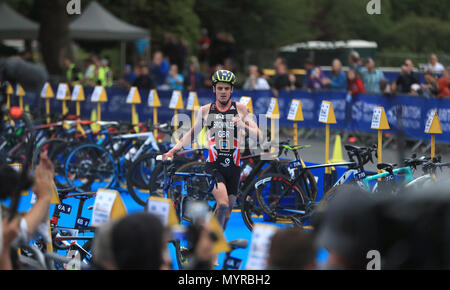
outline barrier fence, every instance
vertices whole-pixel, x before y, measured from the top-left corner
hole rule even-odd
[[[386,132],[398,133],[400,129],[409,137],[418,140],[429,141],[430,137],[425,132],[426,123],[432,111],[436,111],[441,123],[443,133],[436,136],[436,142],[443,143],[450,143],[450,99],[431,99],[413,96],[401,96],[389,97],[378,95],[363,94],[356,96],[350,101],[346,101],[347,92],[327,91],[317,91],[298,90],[289,92],[282,91],[277,99],[280,116],[279,125],[293,127],[293,122],[287,119],[292,101],[296,99],[301,101],[304,121],[298,122],[299,128],[325,128],[324,124],[318,122],[321,104],[323,100],[330,101],[333,106],[337,123],[332,125],[330,129],[351,130],[356,130],[361,132],[374,133],[371,127],[374,107],[384,107],[390,127]],[[128,90],[120,88],[106,88],[107,102],[98,104],[90,101],[95,88],[84,88],[85,101],[80,102],[81,117],[86,118],[91,118],[91,112],[101,106],[101,120],[116,120],[131,121],[132,106],[127,102]],[[232,96],[233,100],[239,101],[241,97],[246,96],[251,97],[253,106],[253,113],[257,116],[261,114],[266,115],[274,94],[270,91],[253,91],[235,90]],[[157,91],[161,105],[158,109],[158,122],[167,122],[172,120],[174,112],[169,106],[173,91]],[[138,90],[142,99],[142,104],[134,106],[140,121],[153,120],[154,108],[148,106],[149,91]],[[38,106],[45,109],[45,100],[40,97],[40,92],[26,92],[23,102],[34,108]],[[215,98],[211,90],[196,90],[199,105],[210,103]],[[51,112],[61,112],[62,102],[52,98],[50,105]],[[67,108],[71,113],[75,113],[75,102],[67,101]],[[181,93],[185,106],[190,92],[185,91]],[[193,112],[181,108],[177,113],[189,115]],[[13,96],[11,100],[12,104],[18,104],[19,97]]]

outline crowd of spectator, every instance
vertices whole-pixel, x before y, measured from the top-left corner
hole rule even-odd
[[[282,56],[276,58],[271,69],[264,68],[251,64],[245,69],[245,77],[239,77],[238,87],[247,90],[272,90],[276,97],[282,89],[288,91],[301,89],[316,90],[332,90],[345,91],[350,95],[355,95],[361,93],[380,94],[391,96],[402,94],[432,98],[441,98],[450,97],[449,80],[450,67],[446,68],[440,63],[438,57],[434,54],[430,55],[428,64],[424,68],[423,79],[419,74],[417,69],[411,59],[405,59],[401,67],[400,75],[394,80],[389,80],[372,58],[362,59],[357,51],[351,51],[348,56],[346,68],[340,59],[334,59],[331,64],[331,71],[327,72],[315,64],[313,59],[307,57],[302,68],[292,68]],[[238,69],[235,65],[234,39],[232,35],[221,32],[210,38],[207,30],[203,29],[201,38],[198,43],[198,52],[196,56],[188,57],[189,53],[186,42],[167,33],[164,38],[164,42],[161,50],[154,52],[150,64],[143,60],[134,65],[127,64],[123,69],[123,74],[116,84],[126,88],[133,86],[143,89],[176,90],[189,90],[208,89],[211,84],[210,78],[216,69],[227,69],[239,74]],[[94,54],[85,64],[85,72],[80,69],[68,58],[63,60],[64,76],[70,84],[79,83],[88,85],[112,86],[112,75],[108,59],[101,59]]]

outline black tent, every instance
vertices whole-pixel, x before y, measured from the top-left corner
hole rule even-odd
[[[129,24],[119,19],[105,9],[97,2],[93,0],[85,9],[80,16],[69,25],[70,37],[74,40],[110,41],[121,41],[121,68],[123,69],[125,63],[126,41],[131,41],[146,38],[146,39],[150,38],[150,34],[148,30]]]
[[[21,15],[5,3],[0,3],[0,39],[37,39],[39,31],[39,24]]]

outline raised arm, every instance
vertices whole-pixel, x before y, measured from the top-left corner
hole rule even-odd
[[[236,103],[237,108],[240,118],[236,118],[233,120],[238,126],[243,128],[249,131],[251,137],[255,137],[252,139],[256,139],[262,140],[263,137],[261,132],[256,123],[252,118],[252,116],[248,108],[245,104],[240,103]]]

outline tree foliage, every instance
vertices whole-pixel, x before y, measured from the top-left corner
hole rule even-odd
[[[219,32],[230,32],[235,38],[237,55],[241,55],[247,49],[271,49],[288,44],[311,40],[338,40],[361,39],[378,42],[380,50],[392,51],[396,49],[403,51],[428,53],[432,51],[448,53],[450,29],[450,1],[422,0],[381,0],[381,15],[368,15],[366,7],[370,0],[286,0],[280,1],[264,0],[134,0],[96,0],[103,6],[124,21],[149,29],[152,36],[152,50],[162,48],[164,34],[169,33],[185,39],[191,48],[190,52],[195,53],[197,42],[200,37],[200,28],[207,28],[212,36]],[[37,21],[46,21],[39,18],[36,4],[40,0],[4,0],[21,13]],[[82,7],[85,8],[92,0],[82,0]],[[52,10],[52,14],[64,12],[60,10]],[[66,0],[51,0],[66,3]]]

